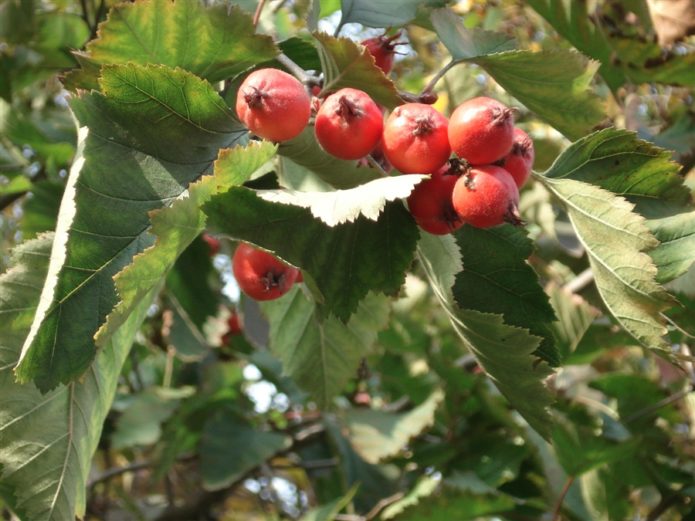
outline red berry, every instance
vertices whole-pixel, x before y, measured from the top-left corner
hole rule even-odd
[[[450,233],[461,227],[463,222],[454,209],[452,202],[452,196],[455,184],[463,172],[463,168],[458,160],[453,160],[443,166],[428,179],[418,184],[408,198],[408,206],[417,224],[427,232],[437,235],[442,235]]]
[[[221,244],[218,239],[206,233],[202,234],[202,238],[207,245],[209,250],[210,256],[213,256],[219,253]]]
[[[227,333],[231,335],[236,335],[241,333],[242,329],[238,313],[236,311],[232,311],[227,321],[228,329]]]
[[[497,164],[502,167],[510,173],[516,184],[520,189],[525,183],[530,175],[532,168],[535,156],[533,141],[523,130],[515,127],[513,137],[513,145],[511,151],[501,160]]]
[[[328,153],[336,157],[347,160],[358,159],[368,154],[376,145],[380,139],[383,128],[383,118],[380,108],[365,92],[350,88],[343,88],[327,98],[319,110],[315,122],[315,131],[317,140]]]
[[[454,152],[461,158],[474,165],[481,165],[494,163],[508,154],[512,148],[514,127],[512,110],[496,100],[485,97],[476,97],[465,102],[457,107],[451,115],[448,132],[449,141]]]
[[[428,105],[417,103],[409,103],[398,107],[391,113],[384,126],[382,141],[382,148],[387,159],[395,168],[404,173],[427,173],[434,172],[444,165],[451,152],[447,136],[447,119],[432,107]]]
[[[269,253],[244,243],[240,243],[235,252],[232,263],[233,274],[241,290],[255,300],[272,300],[278,298],[290,290],[297,278],[299,270],[286,264]]]
[[[487,165],[472,168],[458,179],[454,188],[452,196],[453,207],[464,222],[480,228],[489,228],[507,222],[515,224],[521,224],[518,211],[519,193],[515,183],[510,174],[502,168],[494,165]]]
[[[302,270],[298,270],[298,274],[296,279],[295,282],[296,283],[300,283],[304,282],[303,275],[301,271]]]
[[[368,50],[373,57],[377,66],[387,75],[391,70],[393,65],[395,52],[395,47],[402,43],[393,41],[400,37],[400,31],[394,35],[390,37],[383,35],[373,38],[367,39],[361,42]]]
[[[285,141],[293,138],[300,134],[309,121],[311,110],[311,100],[304,86],[294,77],[280,70],[268,68],[252,72],[241,85],[238,91],[236,103],[236,111],[239,118],[252,132],[263,138],[273,141]]]

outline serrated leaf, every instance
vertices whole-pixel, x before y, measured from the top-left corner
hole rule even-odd
[[[85,488],[93,454],[99,442],[103,423],[112,402],[121,368],[137,330],[155,293],[146,296],[130,318],[99,354],[82,380],[43,394],[32,384],[15,384],[12,368],[19,357],[23,340],[27,334],[39,301],[42,285],[48,269],[50,252],[53,236],[49,234],[28,242],[16,249],[14,268],[0,278],[0,313],[4,324],[0,334],[0,426],[0,484],[12,498],[12,509],[26,521],[62,521],[85,515]]]
[[[546,179],[545,184],[565,205],[572,224],[580,240],[586,249],[597,287],[609,311],[632,336],[647,347],[666,350],[668,346],[663,337],[667,331],[658,314],[673,304],[673,299],[655,280],[657,270],[648,254],[643,252],[653,249],[658,243],[646,226],[643,218],[633,212],[633,205],[624,199],[598,187],[569,179]]]
[[[265,201],[309,209],[312,215],[331,227],[348,222],[353,222],[361,216],[373,221],[377,221],[387,202],[408,197],[416,185],[427,177],[422,175],[402,175],[393,177],[382,178],[372,181],[349,190],[339,190],[327,192],[303,192],[289,189],[273,190],[262,190],[257,192],[258,196]]]
[[[495,53],[512,50],[516,47],[516,41],[507,35],[477,28],[464,28],[460,17],[451,10],[451,9],[435,9],[430,16],[434,29],[444,45],[450,52],[454,60],[466,60]]]
[[[377,178],[378,174],[375,170],[363,167],[358,167],[356,161],[348,161],[339,159],[326,153],[320,146],[315,137],[313,127],[307,127],[300,135],[291,140],[280,143],[278,153],[285,158],[315,174],[320,180],[339,189],[352,188]]]
[[[360,217],[354,222],[330,227],[313,217],[310,211],[296,207],[263,201],[254,191],[244,188],[233,188],[226,193],[215,196],[203,207],[211,227],[236,239],[247,241],[273,252],[286,261],[300,268],[310,275],[323,297],[322,306],[327,314],[331,313],[346,322],[369,291],[380,292],[391,295],[398,292],[405,278],[405,272],[412,260],[419,233],[410,215],[399,201],[386,204],[377,222]]]
[[[551,326],[553,330],[561,361],[565,361],[574,351],[593,321],[600,312],[590,305],[579,295],[573,294],[554,284],[550,284],[545,288],[550,298],[550,302],[558,319]]]
[[[152,227],[149,231],[149,235],[155,238],[153,245],[135,257],[132,263],[115,276],[114,280],[120,301],[110,314],[96,336],[97,344],[107,337],[125,320],[144,293],[166,275],[181,254],[205,227],[206,218],[200,207],[211,199],[212,195],[247,180],[251,174],[271,158],[275,151],[275,146],[267,142],[249,144],[246,148],[238,147],[221,150],[214,164],[214,175],[204,177],[189,187],[187,196],[180,198],[169,207],[165,208],[151,216]]]
[[[477,519],[503,513],[514,509],[516,503],[512,497],[504,494],[495,495],[491,494],[483,495],[449,489],[445,489],[431,495],[418,502],[415,506],[407,509],[396,519],[406,521],[420,521],[426,519],[430,521],[440,521]]]
[[[228,487],[243,476],[247,472],[260,465],[280,451],[287,448],[291,445],[291,438],[286,435],[274,432],[261,431],[253,427],[243,420],[230,413],[218,415],[207,421],[203,430],[199,449],[201,461],[200,463],[203,486],[206,490],[220,490]]]
[[[341,9],[342,13],[341,24],[350,23],[359,23],[368,27],[374,27],[378,28],[383,27],[402,26],[414,19],[419,5],[423,4],[422,0],[341,0]]]
[[[435,491],[440,480],[430,476],[423,476],[415,485],[403,498],[385,508],[380,515],[380,519],[387,520],[396,517],[410,507],[418,504],[421,499],[428,497]]]
[[[104,94],[92,93],[72,100],[72,108],[81,127],[77,156],[70,173],[59,216],[50,269],[30,333],[26,340],[16,372],[21,381],[33,380],[43,392],[77,377],[88,368],[96,352],[93,336],[117,301],[112,277],[132,261],[133,256],[151,245],[149,212],[166,205],[183,193],[187,186],[209,168],[219,149],[245,137],[246,133],[232,117],[230,111],[209,84],[184,71],[158,66],[125,65],[105,67],[102,79]],[[152,281],[145,293],[158,282]]]
[[[657,280],[661,282],[671,280],[685,272],[695,259],[695,211],[689,189],[683,185],[683,179],[678,173],[680,166],[671,160],[671,153],[637,138],[636,133],[611,128],[594,133],[575,142],[561,155],[544,175],[553,178],[569,178],[590,183],[624,196],[636,205],[635,210],[647,218],[646,225],[659,241],[659,245],[649,252],[659,269]]]
[[[361,301],[346,325],[332,316],[322,319],[317,314],[317,305],[296,287],[289,294],[275,301],[262,304],[262,308],[270,323],[270,349],[283,363],[283,373],[289,375],[302,389],[307,390],[321,408],[330,406],[333,398],[341,392],[349,380],[355,376],[361,358],[367,354],[376,340],[378,332],[387,326],[389,309],[385,298],[371,295]]]
[[[324,33],[314,33],[324,76],[322,93],[330,93],[345,87],[350,87],[364,91],[377,103],[391,109],[403,103],[393,82],[385,76],[382,70],[376,66],[374,59],[367,49],[350,39],[346,38],[336,38]]]
[[[499,51],[511,45],[507,37],[486,31],[466,29],[460,18],[450,10],[442,9],[433,14],[432,20],[439,36],[455,60],[476,63],[482,67],[509,93],[537,115],[571,139],[577,139],[591,131],[606,115],[601,99],[589,88],[599,64],[589,61],[580,54],[563,49],[535,52],[525,50]]]
[[[211,82],[230,79],[257,64],[273,59],[279,52],[269,37],[255,34],[255,29],[250,16],[237,7],[221,5],[206,7],[198,0],[139,0],[135,2],[118,4],[110,11],[106,21],[100,25],[97,39],[90,41],[86,48],[86,53],[79,55],[83,68],[69,75],[65,82],[71,87],[98,88],[97,75],[100,66],[106,64],[159,64],[171,67],[179,67]]]
[[[345,416],[345,421],[350,433],[349,438],[355,450],[367,463],[377,463],[382,460],[395,455],[405,447],[411,439],[433,424],[436,409],[444,398],[444,394],[440,391],[436,391],[424,402],[410,411],[401,413],[391,413],[384,411],[372,409],[350,409]]]
[[[506,325],[501,316],[457,307],[452,292],[456,275],[464,268],[460,250],[452,236],[440,237],[427,234],[421,238],[418,248],[418,255],[436,296],[449,316],[452,324],[466,346],[476,357],[480,364],[501,392],[535,430],[547,438],[550,432],[551,419],[547,408],[554,400],[543,382],[550,373],[548,366],[533,355],[540,345],[541,338],[530,334],[528,330]]]
[[[560,358],[550,325],[556,318],[547,296],[540,285],[536,273],[526,261],[533,251],[533,244],[521,229],[509,225],[488,229],[481,229],[466,225],[455,234],[464,262],[464,269],[457,274],[453,289],[454,299],[460,308],[503,315],[506,324],[526,328],[534,335],[543,338],[535,354],[553,366],[559,365]]]

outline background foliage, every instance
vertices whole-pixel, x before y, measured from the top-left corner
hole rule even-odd
[[[0,507],[7,518],[28,521],[87,519],[109,520],[278,519],[365,521],[376,519],[568,519],[572,520],[695,519],[695,401],[692,353],[695,330],[695,173],[695,57],[691,1],[670,1],[671,18],[653,1],[530,1],[294,0],[221,2],[192,0],[74,1],[0,0],[0,330]],[[288,57],[311,75],[322,75],[322,93],[348,86],[363,89],[389,109],[436,83],[437,108],[447,114],[468,97],[490,95],[518,108],[517,124],[535,138],[535,178],[520,194],[526,228],[463,229],[443,238],[420,233],[401,201],[423,177],[416,175],[383,177],[374,165],[336,160],[321,150],[309,129],[292,141],[277,145],[250,139],[232,111],[238,85],[249,69],[284,66]],[[230,271],[230,257],[239,239],[260,245],[302,269],[305,282],[278,300],[260,305],[239,295]],[[394,71],[386,77],[358,41],[386,30],[403,32]],[[242,316],[243,334],[225,335],[230,313]],[[212,256],[203,232],[222,239],[221,252]]]

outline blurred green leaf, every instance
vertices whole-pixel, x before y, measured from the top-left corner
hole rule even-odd
[[[336,38],[324,33],[315,33],[314,36],[317,42],[324,78],[322,93],[330,93],[346,87],[350,87],[364,91],[377,103],[391,109],[402,103],[401,99],[393,82],[385,76],[382,70],[375,63],[369,51],[352,40],[347,38]]]
[[[342,15],[341,24],[350,23],[359,23],[368,27],[384,27],[401,26],[411,21],[416,15],[416,11],[418,6],[423,3],[422,0],[341,0],[341,5]],[[423,2],[426,4],[430,2]]]
[[[629,493],[629,489],[623,482],[622,476],[613,470],[609,465],[589,472],[583,475],[581,479],[582,495],[591,515],[591,519],[597,521],[623,521],[629,518],[629,502],[624,500]]]
[[[83,68],[67,75],[66,84],[71,88],[99,88],[97,77],[100,65],[133,63],[145,65],[162,64],[173,68],[179,67],[211,82],[234,78],[254,65],[273,59],[279,52],[269,37],[255,34],[251,16],[236,7],[219,6],[205,7],[197,0],[153,0],[146,2],[122,3],[112,8],[105,23],[100,26],[98,38],[89,42],[80,60]]]
[[[349,438],[355,450],[369,463],[377,463],[384,459],[395,455],[409,443],[410,439],[418,435],[425,429],[433,424],[436,409],[444,397],[442,391],[435,391],[425,402],[410,411],[399,413],[391,413],[376,409],[350,409],[345,416],[345,421],[350,433]]]
[[[338,513],[346,507],[351,501],[357,491],[359,485],[355,485],[343,496],[330,503],[311,510],[301,517],[299,521],[332,521]]]
[[[500,515],[515,508],[515,501],[508,495],[485,495],[458,491],[444,488],[444,489],[422,500],[415,506],[407,509],[396,519],[407,521],[419,521],[425,519],[432,521],[441,521],[479,519],[484,516]]]
[[[380,519],[387,520],[398,516],[410,507],[418,504],[420,500],[429,496],[436,490],[439,480],[429,476],[423,476],[403,498],[385,508],[381,514]]]
[[[540,285],[536,274],[526,260],[533,253],[533,245],[523,230],[509,225],[486,229],[464,226],[455,235],[463,259],[464,269],[457,274],[453,289],[454,299],[460,308],[502,315],[506,324],[526,328],[534,335],[543,338],[535,354],[553,366],[559,365],[560,359],[553,335],[551,324],[556,318],[547,296]]]
[[[244,188],[233,188],[228,192],[216,196],[203,206],[211,227],[236,239],[250,242],[277,254],[282,259],[300,268],[314,280],[323,300],[320,304],[326,313],[332,313],[342,321],[346,321],[369,291],[391,295],[398,292],[404,280],[405,272],[413,258],[418,232],[411,216],[399,201],[387,204],[376,223],[361,216],[354,222],[331,227],[312,217],[310,210],[263,201],[254,191]]]
[[[203,487],[207,490],[218,490],[226,488],[242,477],[249,471],[265,462],[277,453],[291,446],[291,437],[278,433],[258,430],[231,413],[224,413],[216,416],[208,420],[204,427],[200,444],[201,470],[203,481]]]
[[[31,191],[31,196],[24,201],[22,209],[24,214],[20,224],[20,228],[22,232],[27,239],[32,238],[40,233],[48,231],[54,231],[56,227],[57,218],[65,186],[64,184],[51,181],[40,181],[33,184]]]
[[[52,256],[54,269],[45,284],[42,299],[16,371],[20,381],[32,380],[44,392],[81,375],[88,367],[96,352],[93,336],[117,301],[112,277],[131,262],[133,256],[152,244],[153,238],[148,232],[150,221],[149,212],[167,205],[182,193],[188,185],[209,168],[219,149],[244,138],[246,133],[236,122],[210,85],[186,72],[159,66],[124,65],[107,67],[101,80],[104,94],[92,93],[72,100],[72,108],[81,127],[77,158],[71,170],[61,209]],[[151,279],[147,288],[140,288],[140,298],[159,283]]]
[[[262,308],[270,323],[270,349],[283,363],[283,373],[288,375],[303,389],[309,392],[320,407],[330,407],[333,398],[341,392],[349,380],[355,376],[361,358],[367,354],[377,339],[377,333],[387,325],[389,314],[387,303],[384,298],[372,295],[362,300],[346,325],[332,316],[322,319],[316,315],[316,305],[300,289],[296,288],[282,298],[275,301],[263,303]]]
[[[561,361],[565,361],[575,350],[585,333],[600,312],[591,306],[579,295],[570,293],[557,285],[552,284],[545,289],[550,298],[550,302],[558,320],[551,324],[559,353]]]
[[[451,9],[435,9],[431,15],[431,21],[438,36],[451,54],[453,60],[460,61],[472,59],[490,54],[513,50],[516,46],[515,40],[504,34],[476,28],[470,29],[465,28],[460,18]]]

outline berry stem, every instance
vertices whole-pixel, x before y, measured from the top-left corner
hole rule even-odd
[[[432,92],[434,88],[440,79],[454,66],[460,62],[452,59],[443,68],[438,71],[426,86],[423,90],[419,97],[421,97]]]
[[[262,11],[266,3],[266,0],[259,0],[258,4],[253,17],[253,22],[252,22],[254,27],[257,27]]]
[[[276,59],[293,75],[301,82],[306,85],[318,85],[320,82],[319,78],[308,74],[296,63],[285,54],[281,53]]]

